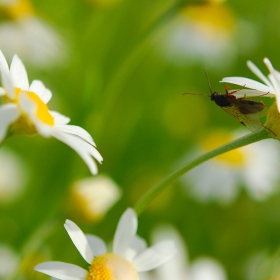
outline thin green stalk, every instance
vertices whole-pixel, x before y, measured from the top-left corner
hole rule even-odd
[[[147,206],[150,203],[163,191],[170,185],[180,177],[190,170],[208,160],[222,154],[237,148],[265,139],[270,138],[272,134],[268,130],[263,128],[263,129],[255,133],[251,133],[215,149],[202,155],[201,155],[194,159],[188,162],[182,166],[177,170],[168,176],[149,190],[135,205],[134,208],[139,216]]]

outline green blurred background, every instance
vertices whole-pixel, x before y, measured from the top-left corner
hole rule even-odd
[[[119,0],[74,0],[70,1],[54,0],[45,1],[35,0],[30,3],[34,10],[26,15],[43,21],[60,37],[61,43],[51,65],[45,66],[21,56],[31,80],[40,79],[54,93],[48,107],[71,117],[71,124],[82,126],[92,135],[104,160],[98,172],[109,176],[122,188],[122,197],[102,220],[90,222],[73,215],[75,205],[69,198],[69,188],[75,180],[90,176],[87,167],[75,152],[58,140],[39,137],[16,136],[8,140],[3,144],[21,157],[29,171],[29,180],[21,196],[14,201],[0,204],[0,242],[10,247],[23,256],[25,264],[21,267],[16,279],[49,279],[31,270],[34,265],[44,260],[59,260],[86,267],[84,262],[66,234],[63,225],[65,218],[72,219],[86,232],[95,234],[109,242],[112,238],[119,217],[128,206],[132,207],[145,192],[174,169],[186,154],[206,139],[209,134],[218,129],[230,132],[241,126],[206,97],[181,95],[185,92],[210,94],[204,69],[207,68],[213,90],[223,92],[223,86],[218,82],[225,76],[242,76],[255,78],[245,64],[248,59],[252,60],[267,74],[261,59],[269,57],[276,69],[280,69],[279,46],[280,33],[278,27],[280,15],[279,2],[275,0],[269,1],[238,0],[211,4],[198,1],[143,0],[139,1]],[[139,218],[139,235],[149,239],[152,229],[163,222],[173,224],[180,232],[188,247],[190,260],[202,255],[207,255],[216,259],[225,267],[229,279],[246,279],[246,263],[256,253],[265,251],[272,255],[280,246],[280,197],[279,192],[261,202],[250,199],[242,188],[236,199],[229,205],[221,205],[215,202],[201,203],[186,194],[178,182],[160,195]],[[19,20],[21,16],[8,14],[7,9],[2,9],[0,25]],[[185,39],[172,42],[176,29],[186,29]],[[27,41],[16,42],[23,45],[37,39],[36,34]],[[35,238],[33,234],[44,225],[46,229]],[[200,27],[201,23],[209,24],[209,29]],[[189,30],[197,24],[198,28]]]

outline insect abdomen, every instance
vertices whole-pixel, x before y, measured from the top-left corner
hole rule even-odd
[[[236,105],[241,113],[244,114],[254,114],[260,112],[264,109],[265,106],[263,102],[259,102],[246,100],[241,100],[240,102],[236,104]]]

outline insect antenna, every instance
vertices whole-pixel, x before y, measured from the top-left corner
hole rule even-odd
[[[210,80],[206,67],[205,69],[205,73],[208,83],[208,85],[211,95],[213,92],[211,88]]]
[[[187,94],[196,95],[208,96],[208,97],[210,96],[206,94],[196,93],[190,93],[186,92],[188,93],[183,93],[183,95]]]

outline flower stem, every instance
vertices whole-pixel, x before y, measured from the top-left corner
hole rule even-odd
[[[185,164],[164,179],[153,187],[135,204],[134,209],[139,216],[148,205],[150,203],[163,191],[170,185],[180,177],[190,170],[206,161],[219,155],[240,147],[265,139],[270,138],[272,134],[266,129],[264,128],[259,131],[255,133],[251,133],[244,136],[226,144],[213,150],[201,155]]]

